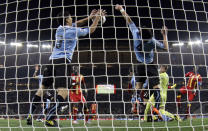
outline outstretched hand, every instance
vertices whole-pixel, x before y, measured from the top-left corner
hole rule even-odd
[[[90,18],[94,19],[95,15],[97,12],[97,11],[98,10],[94,9],[91,11]]]
[[[168,33],[168,28],[165,26],[163,26],[161,30],[161,34],[163,35],[167,35]]]
[[[35,65],[35,71],[38,71],[39,69],[39,65]]]
[[[115,9],[119,11],[123,9],[123,7],[121,5],[117,4],[116,3]]]

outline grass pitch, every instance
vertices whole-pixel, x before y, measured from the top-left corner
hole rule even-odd
[[[186,120],[182,122],[175,121],[167,122],[139,122],[139,120],[101,120],[93,121],[92,120],[90,124],[84,124],[83,120],[78,120],[79,124],[72,124],[70,120],[61,120],[59,121],[60,125],[61,126],[56,128],[52,127],[46,127],[42,122],[38,122],[34,121],[33,126],[29,126],[26,124],[26,120],[2,119],[0,121],[0,131],[208,131],[208,118],[204,118],[206,119],[200,119]]]

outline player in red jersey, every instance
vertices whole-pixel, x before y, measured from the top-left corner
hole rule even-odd
[[[83,88],[86,96],[87,92],[85,81],[83,75],[82,76],[79,72],[79,67],[77,66],[73,66],[73,73],[71,75],[71,84],[72,86],[69,93],[70,97],[70,101],[72,102],[73,113],[72,111],[73,118],[73,122],[74,124],[78,124],[77,119],[78,106],[81,102],[84,106],[85,121],[86,123],[88,122],[89,114],[89,109],[88,111],[86,100],[83,94],[82,90]]]
[[[92,120],[96,120],[97,118],[97,114],[96,116],[97,110],[97,105],[98,104],[94,103],[92,105],[91,103],[91,108]]]
[[[181,108],[181,99],[182,95],[187,95],[188,101],[186,112],[185,120],[189,115],[190,117],[190,111],[191,103],[196,95],[196,91],[197,87],[200,88],[202,84],[202,78],[200,74],[196,73],[195,72],[195,68],[192,69],[194,70],[185,74],[185,77],[189,77],[189,78],[188,82],[186,86],[182,86],[180,89],[176,99],[178,107]]]

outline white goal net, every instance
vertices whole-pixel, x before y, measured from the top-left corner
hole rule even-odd
[[[62,107],[56,111],[56,120],[58,124],[57,130],[102,130],[106,131],[111,130],[127,130],[131,131],[136,130],[177,130],[186,131],[195,130],[197,131],[208,130],[208,120],[207,116],[208,110],[208,94],[207,90],[208,80],[208,26],[207,22],[208,8],[208,0],[0,0],[0,119],[0,130],[47,130],[51,129],[45,123],[47,114],[43,111],[48,100],[42,96],[38,106],[31,116],[33,120],[31,125],[27,125],[27,119],[32,104],[33,98],[39,87],[39,81],[38,76],[43,74],[45,68],[49,63],[49,58],[56,43],[55,33],[58,27],[57,19],[60,12],[69,12],[74,22],[90,16],[92,9],[102,9],[107,11],[105,24],[99,24],[94,33],[78,38],[76,47],[71,61],[71,65],[77,65],[80,72],[84,77],[87,93],[87,95],[83,93],[85,97],[88,109],[87,113],[83,110],[85,105],[79,104],[82,102],[72,102],[68,96],[64,102]],[[169,86],[176,84],[175,88],[167,89],[167,98],[164,110],[171,112],[174,118],[160,112],[158,119],[154,119],[155,113],[148,112],[148,121],[144,120],[146,102],[143,98],[142,94],[143,88],[136,91],[130,86],[132,77],[129,72],[131,69],[137,80],[138,76],[137,67],[139,64],[136,57],[134,47],[134,39],[127,23],[120,11],[115,9],[116,4],[122,5],[124,9],[138,28],[142,29],[147,28],[153,30],[153,37],[163,43],[163,37],[161,34],[161,30],[164,25],[168,28],[168,51],[158,49],[154,49],[154,64],[158,66],[163,65],[168,65]],[[49,89],[49,93],[53,98],[51,106],[56,103],[57,91],[53,87]],[[89,27],[93,22],[89,19],[81,28]],[[192,80],[191,76],[186,74],[192,71],[197,75]],[[191,81],[195,81],[194,88],[188,85]],[[73,103],[78,103],[77,109],[73,108]],[[88,116],[89,122],[85,121],[86,114]],[[177,120],[176,116],[180,117],[181,120]],[[150,92],[149,87],[145,90]],[[84,93],[86,89],[82,89]]]

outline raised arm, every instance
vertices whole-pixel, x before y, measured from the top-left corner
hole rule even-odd
[[[33,77],[37,78],[37,76],[38,78],[37,73],[39,69],[39,65],[35,65],[35,71],[33,75]]]
[[[78,26],[76,27],[79,27],[87,23],[88,21],[89,20],[93,18],[97,11],[96,9],[93,9],[91,12],[90,16],[87,17],[83,19],[77,21],[74,23]]]
[[[166,26],[163,26],[162,31],[161,29],[161,33],[163,37],[164,50],[165,48],[168,52],[168,42],[167,37],[168,31],[166,30],[168,30]]]
[[[96,30],[99,20],[100,22],[101,15],[103,11],[102,9],[100,10],[98,10],[95,15],[95,20],[94,18],[93,22],[90,27],[90,34],[94,32]]]
[[[127,24],[133,23],[132,22],[132,21],[128,14],[126,12],[121,5],[117,4],[115,8],[116,10],[120,11],[125,20],[126,20]]]

